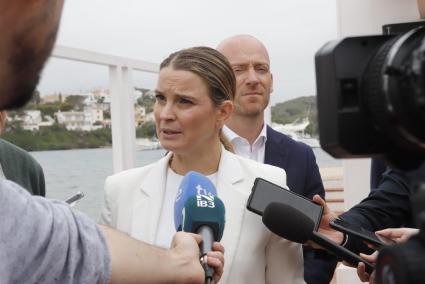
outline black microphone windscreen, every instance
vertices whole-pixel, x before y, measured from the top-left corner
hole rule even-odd
[[[303,244],[304,243],[311,239],[312,232],[314,231],[314,222],[307,216],[295,208],[291,206],[284,204],[276,202],[271,202],[266,208],[263,215],[262,220],[268,229],[277,235],[291,241]]]

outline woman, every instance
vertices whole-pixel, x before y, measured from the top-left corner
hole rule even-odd
[[[224,272],[222,278],[222,283],[303,283],[303,266],[301,246],[278,237],[267,230],[261,221],[261,217],[246,210],[245,206],[255,178],[261,177],[285,187],[286,175],[282,169],[248,160],[231,153],[229,144],[221,133],[224,123],[232,112],[235,89],[235,78],[231,67],[227,60],[216,50],[205,47],[196,47],[179,51],[172,54],[162,62],[156,89],[156,102],[154,108],[157,135],[163,147],[169,151],[165,157],[151,165],[122,172],[107,178],[105,186],[105,202],[101,217],[101,222],[126,232],[136,238],[162,246],[168,247],[174,231],[173,216],[173,206],[179,185],[184,175],[191,170],[197,171],[210,178],[216,187],[218,195],[224,203],[226,210],[226,225],[221,242],[226,249]]]

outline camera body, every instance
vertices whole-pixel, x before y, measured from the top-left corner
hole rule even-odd
[[[361,94],[363,86],[363,75],[376,50],[392,36],[367,36],[365,37],[352,37],[328,43],[319,50],[316,55],[316,76],[318,100],[320,141],[322,148],[336,157],[364,157],[374,154],[382,153],[374,134],[375,130],[366,112]]]
[[[381,156],[393,167],[404,171],[415,193],[411,195],[412,208],[420,233],[403,244],[383,248],[378,255],[376,272],[378,283],[425,283],[425,275],[423,268],[425,260],[425,89],[425,22],[409,23],[407,30],[402,30],[396,35],[384,35],[352,37],[327,43],[317,52],[315,56],[318,112],[320,141],[323,149],[335,157],[342,158]],[[385,32],[392,25],[382,27]]]
[[[351,37],[325,44],[316,54],[316,77],[320,141],[322,148],[335,157],[368,157],[378,155],[385,155],[390,162],[403,169],[413,169],[418,167],[425,157],[425,45],[422,41],[425,37],[425,28],[420,26],[398,36],[390,35]]]

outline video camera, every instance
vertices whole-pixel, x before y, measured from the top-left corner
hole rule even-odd
[[[316,78],[320,142],[323,149],[335,157],[344,158],[383,156],[392,167],[405,171],[407,176],[412,177],[410,181],[415,193],[412,206],[420,233],[403,244],[385,248],[380,251],[377,262],[377,283],[425,283],[425,273],[423,269],[425,261],[425,178],[423,174],[418,175],[418,168],[424,174],[425,162],[425,22],[388,25],[383,27],[384,35],[351,37],[326,43],[316,54]]]

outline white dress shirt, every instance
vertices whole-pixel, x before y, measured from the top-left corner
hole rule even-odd
[[[166,181],[166,187],[163,199],[161,210],[160,217],[157,229],[157,236],[155,240],[155,245],[165,248],[170,248],[171,242],[173,237],[176,232],[174,221],[174,205],[178,190],[179,186],[183,180],[184,176],[178,174],[168,167]],[[217,173],[207,176],[215,186],[217,181]]]
[[[267,124],[263,122],[263,127],[259,135],[256,139],[253,144],[249,144],[248,140],[240,136],[225,125],[222,130],[224,135],[228,138],[234,147],[236,154],[249,159],[254,160],[261,163],[264,163],[265,155],[265,146],[267,138]]]

